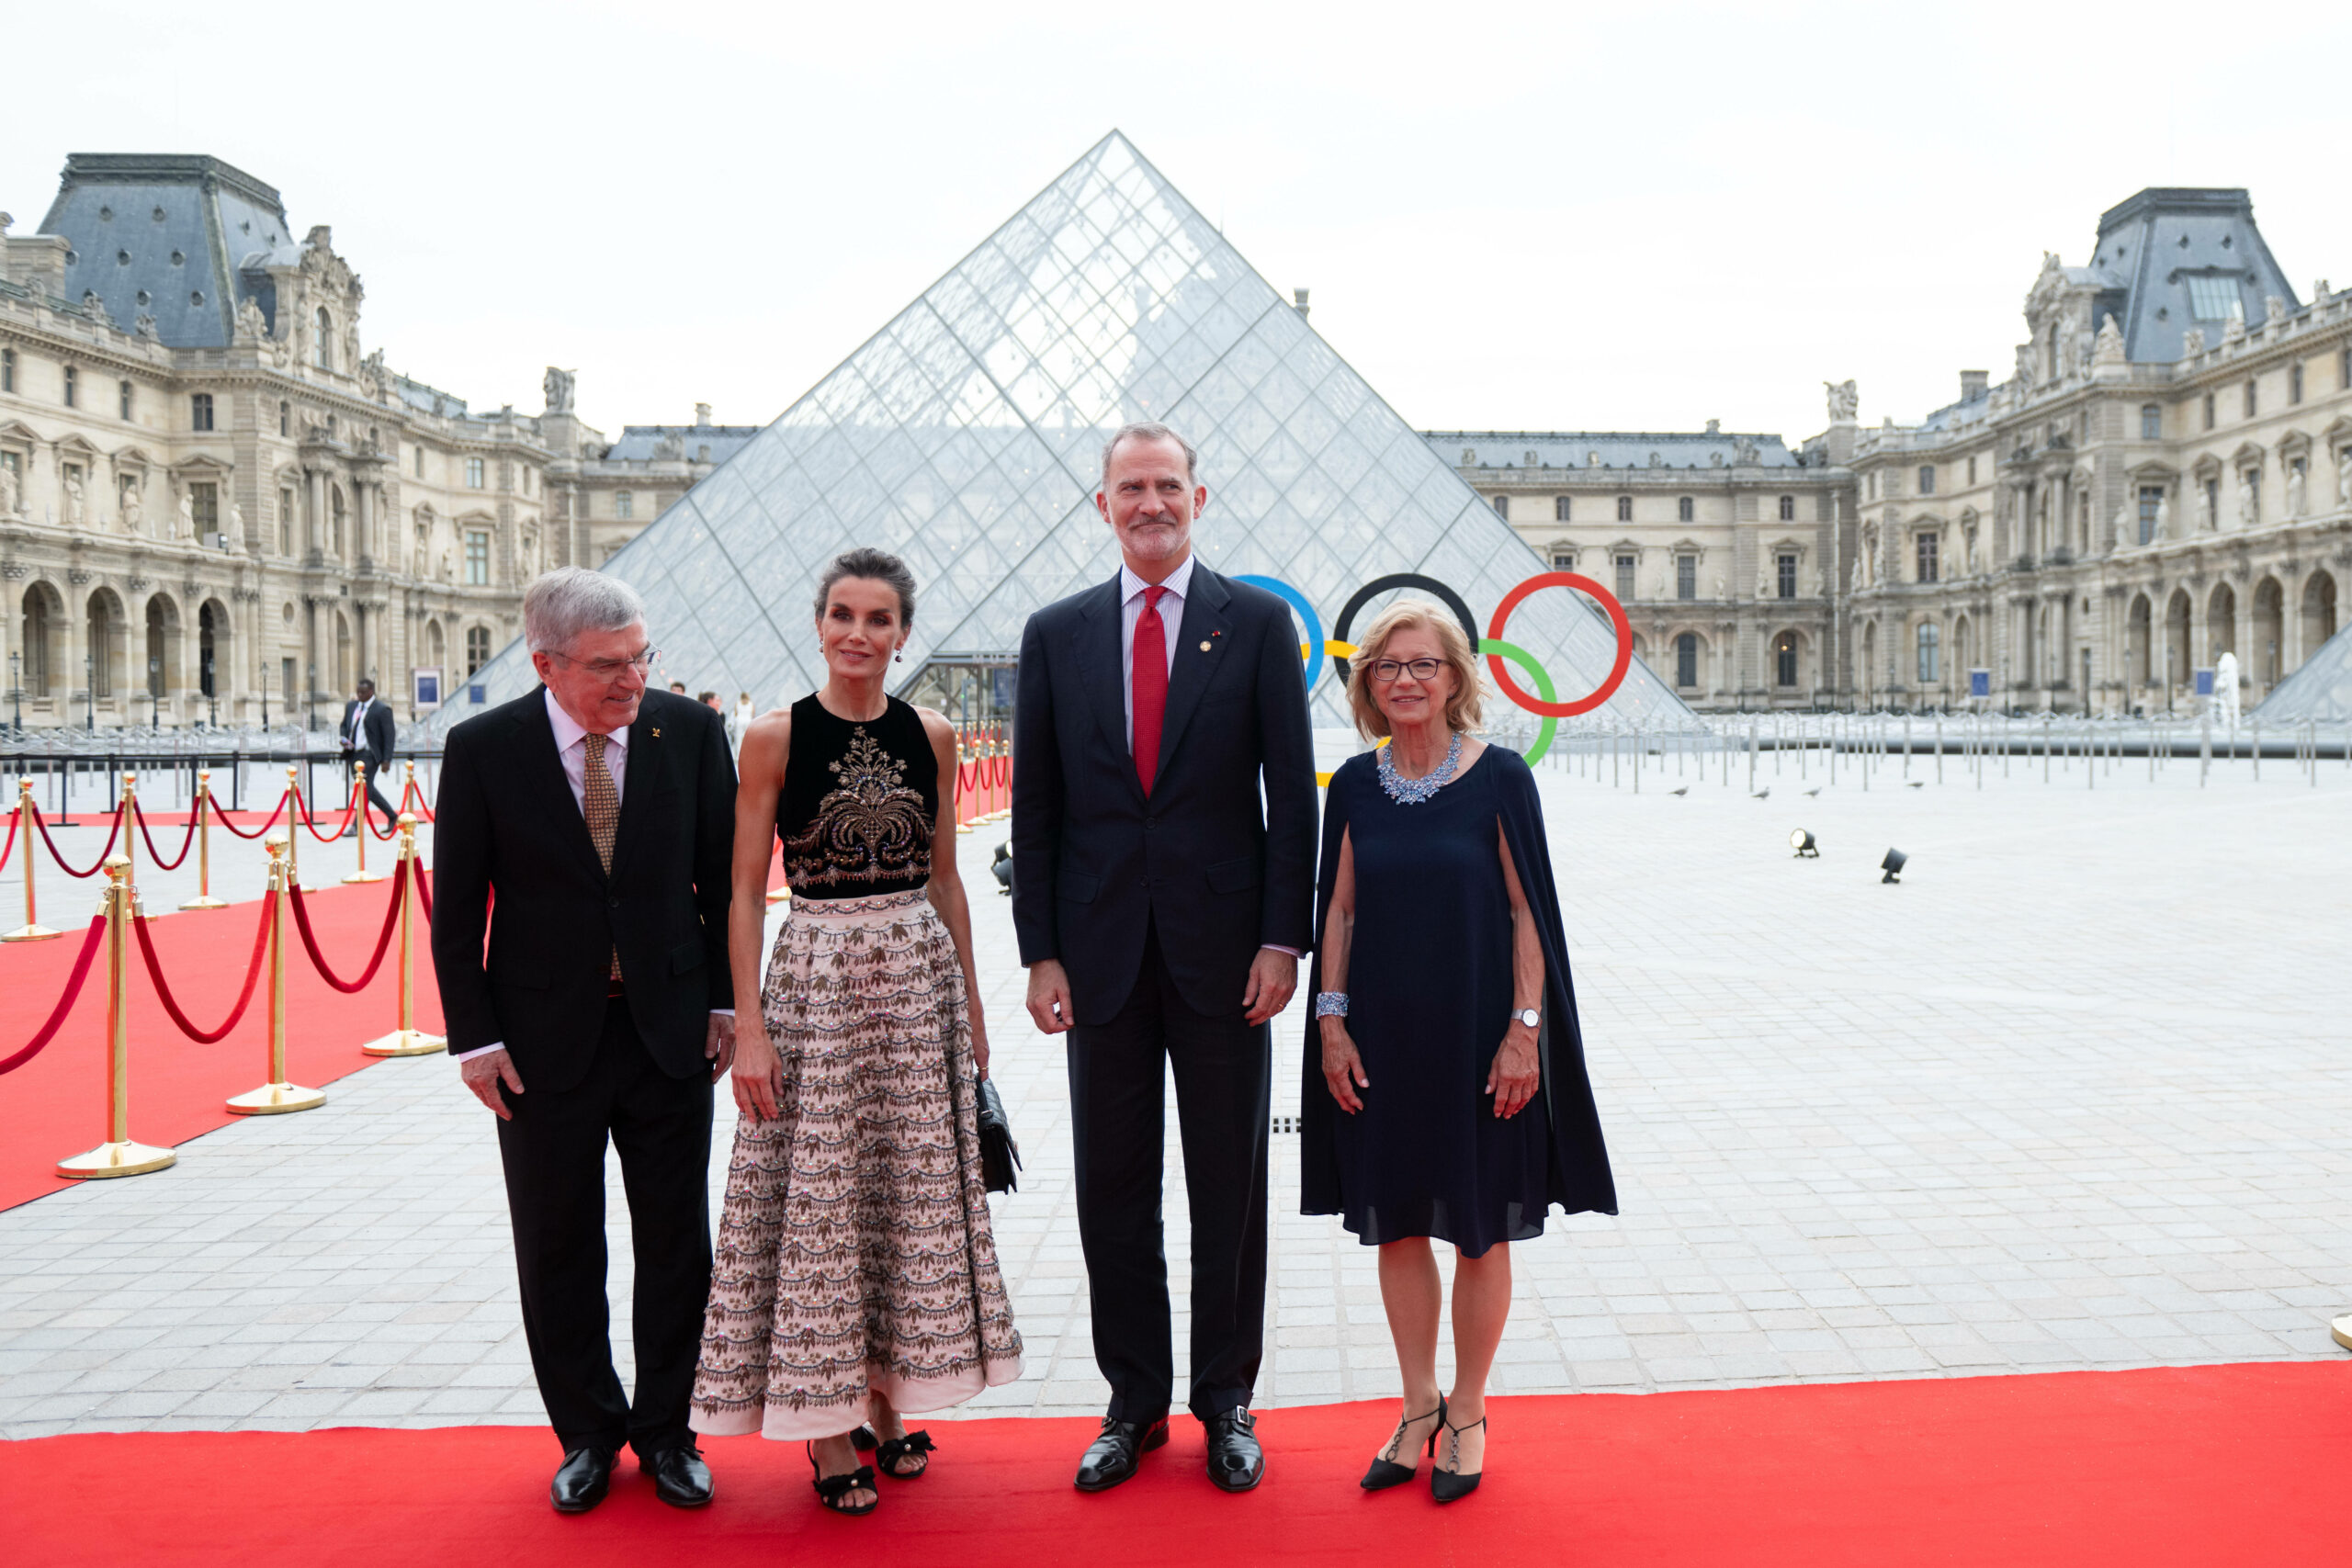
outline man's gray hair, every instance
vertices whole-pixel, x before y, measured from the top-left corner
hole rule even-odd
[[[544,573],[531,582],[524,598],[526,640],[531,651],[564,654],[583,632],[618,630],[646,618],[646,609],[640,596],[624,581],[578,567],[563,566]]]
[[[1156,422],[1139,422],[1124,424],[1106,442],[1102,450],[1102,482],[1107,484],[1109,468],[1118,446],[1126,440],[1173,441],[1183,453],[1188,482],[1196,482],[1197,453],[1191,444],[1167,424]]]

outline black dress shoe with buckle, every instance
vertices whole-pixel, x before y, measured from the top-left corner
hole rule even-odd
[[[658,1450],[650,1460],[641,1460],[641,1465],[653,1478],[657,1495],[666,1504],[679,1508],[695,1508],[709,1505],[714,1495],[712,1476],[697,1449],[691,1443]]]
[[[1262,1478],[1264,1467],[1263,1451],[1254,1435],[1254,1419],[1247,1407],[1238,1407],[1211,1416],[1207,1422],[1207,1471],[1212,1482],[1226,1492],[1238,1493],[1253,1489]]]
[[[1141,1454],[1163,1446],[1169,1438],[1168,1420],[1163,1416],[1148,1424],[1104,1417],[1101,1432],[1084,1453],[1074,1483],[1081,1491],[1101,1492],[1117,1485],[1136,1474]]]
[[[609,1490],[613,1454],[592,1446],[568,1450],[550,1484],[550,1501],[559,1513],[585,1513],[602,1501]]]

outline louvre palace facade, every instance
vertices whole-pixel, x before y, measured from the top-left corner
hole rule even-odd
[[[601,562],[754,432],[712,424],[705,406],[691,425],[631,426],[614,443],[573,413],[571,373],[549,368],[540,414],[482,411],[390,367],[363,337],[361,279],[322,224],[298,240],[276,189],[209,156],[74,155],[39,231],[17,236],[0,225],[0,560],[7,679],[0,716],[33,727],[281,723],[314,712],[328,724],[359,676],[371,676],[403,716],[462,682],[519,631],[520,587],[545,565]]]
[[[2233,654],[2249,706],[2335,632],[2352,547],[2352,291],[2297,293],[2265,245],[2245,190],[2146,189],[2101,216],[2087,265],[2042,260],[2008,379],[1961,371],[1957,400],[1912,424],[1861,425],[1853,381],[1828,386],[1826,428],[1793,445],[1770,434],[1422,430],[1418,439],[1547,564],[1595,578],[1626,604],[1641,656],[1669,693],[1695,709],[1962,706],[1979,668],[1997,706],[2109,713],[2188,706],[2196,671]],[[549,564],[604,565],[762,433],[695,419],[605,436],[576,415],[571,371],[548,368],[537,413],[481,410],[389,367],[361,336],[362,284],[322,225],[296,240],[275,189],[211,157],[74,154],[36,233],[0,238],[0,558],[9,705],[29,726],[285,722],[290,709],[326,716],[363,673],[409,718],[450,697],[518,634],[521,586]],[[1204,442],[1205,481],[1257,484],[1264,466]],[[718,686],[731,664],[718,631],[678,679]],[[1324,549],[1351,554],[1341,524]]]

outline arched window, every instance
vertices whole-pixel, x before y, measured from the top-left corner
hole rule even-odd
[[[1510,516],[1509,498],[1504,495],[1497,495],[1492,498],[1492,505],[1497,515],[1500,518],[1508,521]]]
[[[1917,680],[1920,685],[1932,685],[1939,680],[1939,628],[1933,622],[1923,622],[1917,627]]]
[[[1795,498],[1792,495],[1782,495],[1778,498],[1778,519],[1784,522],[1794,520]]]
[[[330,371],[334,370],[333,327],[331,314],[322,305],[315,312],[315,345],[314,363],[319,369]]]
[[[212,604],[209,601],[199,607],[198,667],[198,683],[200,694],[208,699],[216,698],[218,694],[216,681],[216,627]]]
[[[1675,638],[1676,664],[1676,684],[1681,688],[1692,688],[1698,684],[1698,645],[1695,634],[1684,631]]]
[[[1617,498],[1617,521],[1629,522],[1633,520],[1633,501],[1630,495],[1622,495]]]
[[[1678,521],[1689,524],[1694,520],[1694,502],[1692,497],[1684,496],[1678,499]]]

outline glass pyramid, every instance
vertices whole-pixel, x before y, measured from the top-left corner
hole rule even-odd
[[[2324,725],[2352,722],[2352,626],[2333,635],[2296,670],[2274,688],[2254,713],[2265,724],[2301,724],[2314,721]]]
[[[810,597],[815,574],[842,549],[869,544],[904,557],[921,585],[902,691],[933,661],[1009,660],[1030,612],[1116,572],[1116,543],[1092,505],[1103,439],[1124,422],[1158,419],[1183,432],[1199,450],[1210,502],[1193,534],[1200,558],[1222,573],[1278,579],[1317,613],[1323,637],[1358,587],[1389,573],[1417,572],[1453,587],[1481,625],[1508,591],[1545,565],[1122,135],[1114,130],[605,565],[647,598],[665,678],[786,705],[821,682]],[[1513,615],[1505,636],[1543,665],[1563,701],[1596,690],[1616,651],[1609,622],[1572,593],[1536,592]],[[1596,720],[1696,726],[1679,698],[1637,660]],[[534,680],[519,640],[473,679],[488,703],[521,694]],[[1331,660],[1317,657],[1312,699],[1318,726],[1345,726],[1345,698]],[[1487,708],[1500,734],[1532,731],[1535,720],[1505,700]],[[435,727],[478,711],[460,692]],[[1393,594],[1360,608],[1353,630]]]

